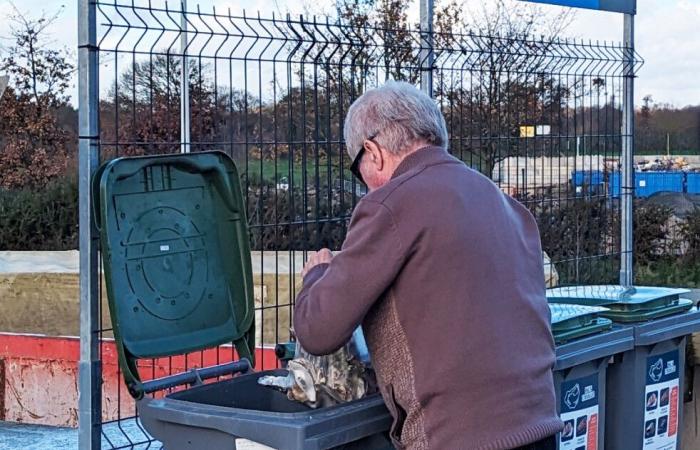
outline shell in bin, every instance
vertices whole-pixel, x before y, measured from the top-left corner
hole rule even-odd
[[[297,341],[295,349],[295,357],[287,363],[288,376],[263,376],[257,382],[262,385],[280,389],[286,392],[288,399],[302,403],[312,408],[325,407],[363,398],[366,394],[376,393],[376,383],[373,371],[362,362],[363,354],[361,349],[363,345],[361,330],[354,332],[353,340],[331,355],[317,356],[309,354]]]

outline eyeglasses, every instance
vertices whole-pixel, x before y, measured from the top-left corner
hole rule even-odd
[[[351,172],[361,183],[366,184],[363,179],[362,175],[359,168],[362,157],[365,152],[364,145],[359,151],[355,158],[350,167]]]
[[[361,160],[365,151],[364,144],[358,152],[350,167],[351,172],[361,183],[366,184],[364,180],[360,171],[360,166]],[[373,140],[377,135],[376,133],[370,137],[366,139],[375,143],[376,144]]]

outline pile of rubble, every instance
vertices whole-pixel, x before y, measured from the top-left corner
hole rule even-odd
[[[685,157],[680,156],[678,157],[668,157],[656,158],[653,160],[641,160],[636,165],[636,170],[641,171],[700,171],[700,164],[695,164],[689,163]]]

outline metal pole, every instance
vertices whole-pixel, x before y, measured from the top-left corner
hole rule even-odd
[[[420,0],[420,20],[421,42],[420,60],[421,68],[421,90],[432,98],[433,96],[433,65],[434,61],[433,38],[433,22],[434,0]]]
[[[9,82],[9,77],[7,76],[0,76],[0,98],[2,98],[2,96]]]
[[[181,153],[190,153],[190,109],[189,76],[189,68],[188,59],[186,54],[188,45],[188,25],[186,17],[187,7],[187,0],[182,0],[181,5],[181,35],[180,39],[181,55],[181,64],[182,68],[181,75],[181,97],[180,101],[181,109]]]
[[[101,448],[101,366],[98,333],[99,324],[98,235],[93,218],[91,180],[93,174],[99,165],[99,67],[96,31],[96,6],[93,0],[79,0],[78,5],[79,92],[79,207],[80,289],[80,344],[79,381],[79,450],[92,450]]]
[[[622,127],[621,202],[621,261],[620,284],[627,287],[632,286],[634,282],[633,269],[633,211],[634,189],[634,14],[624,14],[624,45],[625,49]]]

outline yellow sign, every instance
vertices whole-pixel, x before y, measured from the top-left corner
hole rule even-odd
[[[535,135],[535,127],[533,126],[520,126],[519,129],[520,133],[520,137],[534,137]]]

